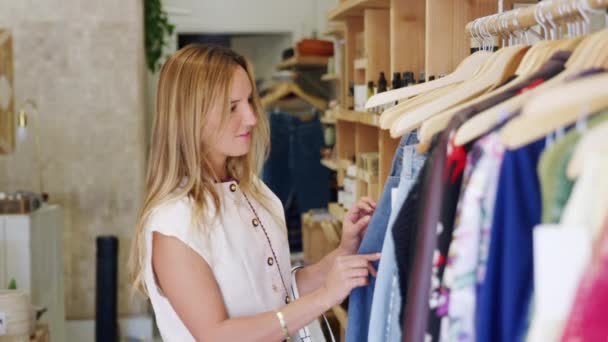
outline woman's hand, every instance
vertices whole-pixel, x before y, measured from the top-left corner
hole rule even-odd
[[[344,255],[349,255],[356,254],[358,250],[369,223],[376,207],[376,203],[372,200],[370,198],[364,197],[353,207],[348,212],[345,216],[344,220],[341,240],[339,248]]]
[[[352,289],[368,285],[369,279],[369,275],[376,276],[376,271],[371,262],[380,260],[380,253],[340,256],[336,257],[333,265],[326,278],[321,290],[327,307],[331,307],[338,304],[342,303],[347,296],[351,293]]]

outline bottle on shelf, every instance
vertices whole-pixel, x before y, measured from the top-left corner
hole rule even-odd
[[[380,75],[378,81],[378,91],[376,92],[381,93],[387,91],[387,87],[388,83],[385,76],[384,72],[380,72]]]
[[[403,87],[409,86],[415,84],[416,84],[416,82],[414,78],[414,73],[410,71],[407,71],[403,73],[403,77],[402,81]]]
[[[368,99],[374,95],[375,94],[374,83],[373,81],[369,81],[367,85],[367,97]]]
[[[355,93],[354,89],[355,85],[354,86],[354,81],[351,80],[349,83],[348,90],[348,94],[347,103],[345,107],[349,109],[354,109],[354,98],[355,100],[354,91]]]
[[[393,74],[392,85],[392,89],[397,89],[402,87],[403,86],[403,82],[401,78],[401,74],[398,72],[394,72]],[[393,105],[397,105],[399,101],[395,101],[393,104]]]
[[[402,87],[402,83],[401,74],[398,72],[394,72],[393,74],[392,85],[392,89],[397,89],[401,87]]]
[[[425,71],[421,71],[420,74],[419,83],[425,83],[426,81],[426,76]]]

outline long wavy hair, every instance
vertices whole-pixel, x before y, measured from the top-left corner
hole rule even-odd
[[[221,199],[214,186],[215,180],[209,157],[210,151],[202,136],[213,108],[221,108],[221,128],[225,124],[230,113],[230,89],[235,70],[240,67],[247,71],[253,92],[252,106],[257,118],[257,125],[253,127],[250,151],[245,156],[227,159],[228,176],[237,180],[241,189],[271,212],[271,200],[263,192],[258,175],[268,154],[269,142],[269,122],[261,107],[251,64],[246,58],[227,48],[209,45],[191,44],[178,51],[166,61],[161,69],[156,98],[156,111],[146,177],[144,202],[138,218],[130,255],[130,271],[134,289],[147,297],[148,293],[144,281],[143,273],[146,253],[145,224],[152,211],[161,204],[186,196],[193,202],[193,226],[205,230],[206,213],[220,210],[209,210],[211,205],[216,209],[221,208]]]

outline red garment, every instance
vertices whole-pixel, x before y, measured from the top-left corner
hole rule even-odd
[[[607,321],[608,313],[608,219],[607,219],[601,236],[595,249],[593,259],[590,265],[582,279],[566,326],[562,338],[562,342],[597,341],[608,341],[608,325]]]

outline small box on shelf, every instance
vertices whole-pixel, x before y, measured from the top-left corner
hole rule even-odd
[[[351,194],[356,194],[357,192],[357,180],[349,177],[345,177],[344,180],[344,191],[345,191]]]
[[[358,173],[357,169],[357,165],[354,164],[350,164],[346,169],[346,175],[349,177],[356,178]]]
[[[311,264],[317,262],[337,247],[336,242],[336,235],[338,235],[332,222],[333,218],[326,210],[325,214],[318,215],[313,210],[302,214],[302,237],[304,258],[307,263]]]
[[[347,211],[343,206],[339,203],[332,202],[331,204],[330,202],[328,208],[331,215],[336,221],[342,222],[344,218],[344,216]]]
[[[357,165],[359,169],[364,171],[372,175],[377,176],[379,168],[379,152],[370,152],[368,153],[362,153],[357,156]]]

